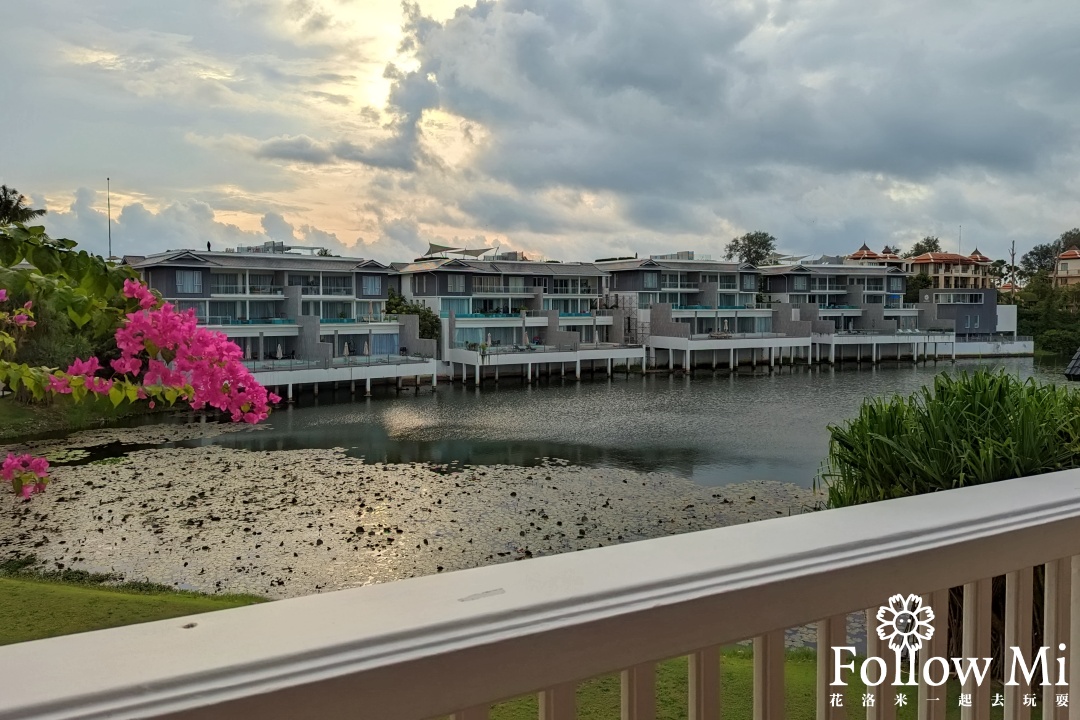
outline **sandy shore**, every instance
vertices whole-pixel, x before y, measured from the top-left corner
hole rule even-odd
[[[136,450],[123,461],[56,468],[50,490],[27,503],[4,496],[0,525],[0,558],[19,553],[36,555],[46,566],[119,573],[127,578],[210,592],[248,592],[273,597],[288,597],[680,533],[798,513],[817,499],[808,489],[772,481],[706,488],[669,474],[575,467],[556,460],[539,467],[493,466],[475,467],[367,464],[335,450],[253,452],[208,446],[190,449]],[[68,449],[115,441],[141,443],[198,436],[199,426],[154,426],[116,431],[98,430],[73,435],[65,444]]]

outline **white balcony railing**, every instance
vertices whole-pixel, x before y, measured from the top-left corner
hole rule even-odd
[[[1046,566],[1043,635],[1049,669],[1064,655],[1075,678],[1080,668],[1075,636],[1080,626],[1080,471],[1068,471],[913,497],[431,576],[151,623],[0,647],[0,677],[8,679],[0,696],[0,718],[207,718],[420,720],[453,714],[456,720],[487,719],[491,703],[529,693],[539,694],[540,719],[569,720],[575,717],[574,688],[582,680],[621,670],[623,718],[655,718],[655,662],[689,655],[689,718],[719,718],[720,645],[753,638],[753,716],[759,720],[785,718],[784,629],[817,623],[817,718],[894,717],[892,680],[867,690],[876,699],[867,709],[830,707],[834,647],[847,645],[846,614],[869,610],[868,654],[892,663],[894,657],[877,637],[872,613],[894,593],[919,594],[935,610],[935,632],[919,655],[945,658],[948,588],[963,586],[962,638],[965,657],[990,657],[992,577],[1006,577],[1002,632],[1007,643],[1030,655],[1034,567]],[[1020,672],[1018,684],[1004,687],[1005,718],[1028,718],[1024,694],[1040,693],[1043,718],[1066,719],[1069,709],[1055,707],[1055,695],[1068,690],[1052,685],[1030,688]],[[913,689],[919,718],[945,718],[944,690],[923,682]],[[972,698],[962,718],[988,718],[993,687],[970,676],[961,691]]]

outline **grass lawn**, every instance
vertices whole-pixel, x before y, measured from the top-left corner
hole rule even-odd
[[[26,404],[15,400],[11,394],[0,397],[0,440],[58,430],[74,429],[97,426],[102,421],[110,421],[132,415],[151,413],[143,402],[135,405],[126,403],[114,408],[108,399],[96,398],[76,403],[66,396],[56,396],[49,404]]]
[[[251,604],[262,600],[258,598],[242,596],[208,596],[159,590],[134,591],[69,584],[47,580],[0,577],[0,645],[176,617]]]
[[[235,607],[263,601],[253,596],[211,596],[175,592],[153,585],[131,585],[114,588],[101,586],[106,576],[72,573],[35,576],[19,562],[0,565],[0,645]],[[730,647],[722,652],[721,679],[722,717],[727,720],[752,718],[753,655],[749,647]],[[816,655],[812,650],[789,650],[786,666],[787,717],[793,720],[813,720],[815,713]],[[679,720],[687,717],[687,659],[681,658],[658,664],[656,687],[658,720]],[[615,674],[581,683],[577,693],[578,717],[582,720],[619,720],[620,678]],[[538,714],[537,698],[533,695],[493,706],[491,720],[535,720]],[[851,679],[843,702],[851,717],[863,714],[862,699],[865,689],[856,677]],[[942,696],[949,720],[959,720],[958,686],[951,681]],[[898,708],[899,720],[915,720],[915,688],[907,688],[908,705]],[[990,718],[1003,718],[1002,708],[993,707]],[[1035,708],[1031,716],[1038,720],[1041,708]]]

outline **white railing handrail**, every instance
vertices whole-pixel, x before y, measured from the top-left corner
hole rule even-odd
[[[182,618],[0,647],[0,676],[15,679],[0,696],[0,717],[92,718],[113,717],[227,718],[340,718],[361,716],[397,720],[433,717],[565,683],[882,604],[893,593],[927,593],[1080,553],[1080,471],[1068,471],[871,504],[442,574]]]

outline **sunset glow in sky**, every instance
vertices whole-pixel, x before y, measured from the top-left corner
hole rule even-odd
[[[1,90],[7,104],[0,118],[0,179],[49,209],[46,229],[103,254],[106,248],[105,177],[111,177],[114,253],[286,241],[387,261],[415,258],[429,243],[501,246],[566,260],[691,249],[718,257],[730,237],[758,228],[777,235],[782,249],[799,254],[840,253],[937,234],[951,250],[963,224],[963,248],[1001,257],[1014,239],[1019,253],[1080,224],[1080,43],[1080,4],[1069,0],[865,3],[861,0],[499,0],[494,2],[359,0],[186,0],[182,3],[41,0],[7,7],[0,31]]]

